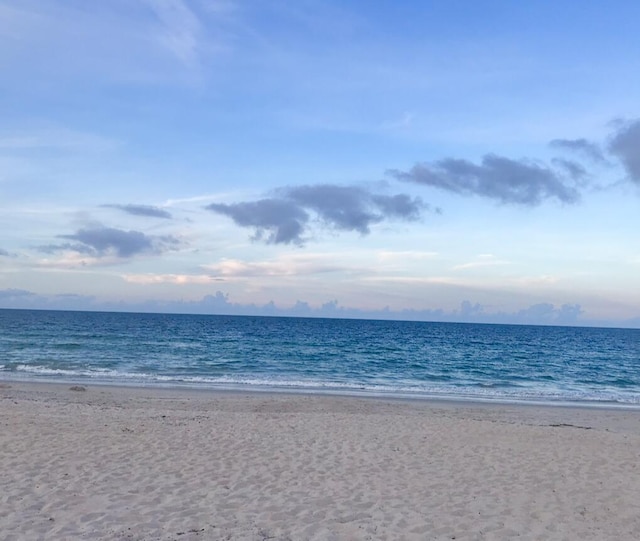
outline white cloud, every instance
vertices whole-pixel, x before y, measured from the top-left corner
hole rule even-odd
[[[314,255],[284,255],[278,258],[266,261],[252,262],[235,259],[223,259],[220,263],[202,266],[207,270],[218,276],[228,279],[252,277],[297,276],[304,276],[348,271],[352,272],[356,270],[343,264],[335,264],[336,256],[329,254],[318,254]]]
[[[199,44],[202,39],[203,30],[200,21],[186,3],[181,0],[145,0],[162,24],[162,28],[156,36],[160,44],[178,58],[181,62],[190,67],[195,67],[199,60]]]
[[[46,269],[78,269],[94,267],[104,267],[117,265],[122,263],[122,259],[114,255],[98,257],[82,254],[70,250],[61,252],[59,256],[54,258],[41,258],[35,261],[35,267]]]
[[[80,77],[85,85],[88,80],[94,85],[97,81],[149,83],[163,81],[185,81],[191,83],[194,72],[199,75],[203,56],[213,52],[207,28],[187,3],[180,0],[148,0],[144,2],[61,2],[54,0],[8,0],[0,10],[4,19],[0,36],[3,46],[0,50],[0,59],[16,73],[59,84]],[[212,19],[216,13],[209,12]]]
[[[538,287],[554,285],[561,281],[559,277],[551,275],[539,275],[537,276],[523,276],[515,278],[510,279],[509,282],[518,286],[526,288],[529,287]]]
[[[376,253],[378,260],[382,263],[389,263],[393,264],[398,263],[405,263],[408,261],[420,261],[437,258],[439,254],[436,252],[414,250],[392,251],[383,250]]]
[[[502,266],[511,264],[511,262],[506,260],[497,259],[491,254],[481,254],[473,261],[455,265],[452,270],[462,270],[478,268],[489,267]]]
[[[220,280],[212,276],[202,274],[198,275],[180,274],[156,274],[148,273],[146,274],[123,274],[122,277],[126,282],[141,285],[169,284],[178,285],[186,285],[195,284],[202,285],[211,284]]]

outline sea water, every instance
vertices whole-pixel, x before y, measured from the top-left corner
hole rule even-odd
[[[0,310],[0,379],[159,386],[186,386],[224,389],[271,390],[512,401],[564,403],[640,405],[640,330],[592,328],[274,317]]]

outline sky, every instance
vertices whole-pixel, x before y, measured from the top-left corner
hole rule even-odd
[[[442,0],[437,1],[259,0],[0,0],[0,308],[25,308],[348,317],[421,320],[640,327],[640,47],[638,2]]]

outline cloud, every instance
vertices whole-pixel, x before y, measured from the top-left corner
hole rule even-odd
[[[406,194],[397,194],[392,196],[380,195],[373,195],[371,199],[374,205],[377,206],[385,217],[393,218],[397,218],[409,221],[413,221],[418,220],[421,216],[421,210],[427,208],[420,198],[412,198]],[[435,212],[440,213],[439,209]]]
[[[552,162],[555,166],[565,170],[565,171],[573,181],[579,181],[588,177],[588,173],[584,166],[578,162],[572,160],[568,160],[563,158],[554,158]]]
[[[44,295],[29,291],[20,289],[5,289],[0,291],[0,307],[12,309],[35,309],[40,310],[44,309],[59,310],[74,310],[117,309],[117,306],[109,305],[100,306],[95,303],[95,297],[68,293],[66,294]]]
[[[567,185],[562,175],[547,167],[527,160],[514,160],[488,153],[479,166],[467,160],[450,158],[444,159],[431,164],[419,163],[408,171],[391,170],[386,173],[400,181],[406,181],[433,187],[463,195],[476,195],[496,200],[501,203],[536,206],[546,199],[555,198],[564,203],[576,203],[579,198],[579,192],[573,187]]]
[[[0,256],[9,257],[10,255],[10,253],[9,252],[5,250],[0,248]]]
[[[509,261],[497,259],[491,254],[482,254],[477,257],[475,261],[468,262],[461,264],[455,265],[452,270],[462,270],[480,268],[485,267],[489,267],[509,265],[510,263]]]
[[[321,185],[311,186],[307,185],[287,189],[286,194],[294,201],[301,206],[315,211],[322,220],[338,229],[347,230],[355,230],[363,234],[368,233],[370,224],[379,221],[380,217],[369,210],[366,204],[364,191],[358,187],[330,185]]]
[[[181,0],[145,0],[163,26],[159,38],[160,43],[186,65],[191,66],[196,65],[198,58],[198,47],[201,39],[202,29],[200,22],[192,10]]]
[[[586,313],[579,304],[563,304],[539,303],[513,311],[490,311],[481,303],[463,300],[457,309],[432,308],[391,310],[388,306],[378,308],[366,309],[344,306],[335,299],[317,305],[299,299],[293,306],[277,305],[273,300],[262,304],[231,302],[228,293],[220,291],[197,300],[149,300],[140,302],[129,299],[125,301],[112,301],[100,300],[94,297],[72,294],[45,295],[21,289],[0,289],[0,308],[99,310],[103,311],[214,314],[295,316],[417,321],[461,322],[505,324],[607,326],[639,328],[640,318],[621,320],[598,320],[585,318]]]
[[[383,250],[376,254],[377,258],[381,263],[404,264],[408,261],[420,261],[437,258],[439,254],[436,252],[429,252],[416,250],[394,251]]]
[[[368,234],[372,225],[388,219],[417,220],[421,214],[421,210],[428,207],[418,198],[412,198],[405,194],[388,195],[372,193],[365,189],[357,186],[342,186],[329,184],[288,187],[277,190],[278,197],[251,202],[245,202],[233,204],[209,204],[206,209],[231,217],[238,226],[256,228],[254,238],[275,244],[301,244],[305,241],[303,237],[311,218],[310,212],[315,214],[321,223],[337,230],[348,231],[356,231],[362,234]]]
[[[221,11],[208,8],[215,0],[160,0],[92,2],[89,9],[85,2],[61,2],[57,0],[12,0],[0,2],[0,18],[3,22],[0,32],[4,38],[0,56],[4,70],[11,68],[16,75],[8,83],[17,90],[34,81],[47,82],[47,92],[51,93],[71,78],[95,85],[98,81],[143,84],[194,82],[194,77],[201,77],[207,60],[226,44],[226,29],[229,24]]]
[[[288,255],[274,260],[259,262],[249,262],[236,259],[223,259],[220,263],[204,266],[205,269],[225,279],[244,278],[258,276],[262,277],[269,276],[305,276],[335,272],[350,271],[355,270],[342,265],[335,264],[336,258],[330,254],[308,256]]]
[[[263,199],[255,202],[246,202],[231,204],[224,204],[212,203],[204,208],[211,211],[228,216],[238,225],[242,227],[251,227],[255,228],[254,240],[263,240],[269,244],[301,244],[303,231],[309,219],[309,215],[295,202],[282,199]]]
[[[176,248],[179,243],[177,239],[171,236],[148,236],[141,232],[132,230],[128,231],[119,229],[100,226],[79,229],[76,233],[68,235],[59,235],[60,238],[76,241],[75,243],[67,243],[60,245],[53,245],[41,247],[41,251],[50,252],[68,250],[98,258],[107,257],[129,258],[136,255],[146,253],[159,253]]]
[[[475,303],[465,300],[460,305],[460,309],[451,313],[450,321],[457,321],[479,323],[517,324],[530,325],[576,325],[589,322],[581,320],[584,312],[579,304],[564,304],[559,306],[549,303],[543,303],[535,304],[515,312],[489,312],[481,303]]]
[[[578,323],[578,320],[583,313],[582,307],[578,304],[562,304],[559,308],[549,303],[540,303],[520,311],[513,315],[514,319],[519,323],[530,324],[574,325]]]
[[[35,295],[35,293],[25,290],[13,288],[6,289],[0,290],[0,300],[7,300],[18,299],[27,297],[31,297]]]
[[[640,184],[640,119],[623,124],[610,140],[609,147],[609,151],[620,159],[630,179],[634,182]]]
[[[158,207],[147,205],[143,205],[129,204],[125,205],[111,204],[106,204],[102,207],[108,208],[112,208],[121,210],[129,214],[137,216],[151,217],[167,219],[171,219],[172,215],[167,211]]]
[[[61,235],[60,237],[80,242],[79,252],[93,252],[99,255],[114,251],[119,257],[129,257],[138,253],[150,251],[152,248],[152,243],[151,239],[141,232],[135,231],[126,231],[107,227],[103,228],[81,229],[76,233],[71,235]]]
[[[583,138],[578,139],[554,139],[549,144],[552,148],[574,152],[585,156],[595,162],[605,162],[606,160],[602,151],[598,145]]]
[[[413,199],[404,194],[392,196],[373,194],[360,187],[354,186],[342,186],[325,184],[311,186],[307,185],[285,189],[286,195],[301,206],[316,212],[321,220],[340,230],[357,231],[363,234],[369,233],[371,225],[382,221],[386,218],[397,218],[409,220],[418,219],[423,205],[419,199]]]
[[[221,280],[213,276],[207,275],[163,274],[126,274],[121,277],[127,282],[142,285],[167,284],[179,285],[202,284],[210,284]]]

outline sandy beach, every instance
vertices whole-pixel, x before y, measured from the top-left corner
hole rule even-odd
[[[83,390],[72,390],[70,385],[5,382],[0,387],[0,470],[3,476],[0,497],[0,537],[5,540],[131,539],[136,540],[432,540],[511,540],[629,540],[640,539],[640,411],[628,410],[391,400],[329,396],[237,393],[88,386]]]

